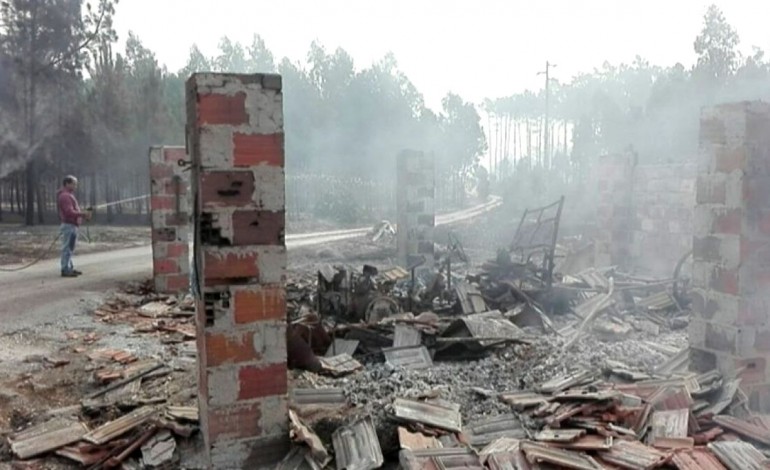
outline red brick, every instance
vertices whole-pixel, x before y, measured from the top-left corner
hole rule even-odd
[[[173,242],[177,240],[177,233],[176,228],[172,227],[167,227],[165,228],[157,228],[152,231],[152,239],[154,243],[165,242]]]
[[[283,134],[249,134],[237,133],[233,135],[234,151],[234,166],[239,167],[248,167],[260,165],[267,165],[280,167],[284,167],[284,138]]]
[[[220,251],[216,256],[212,251],[217,252],[210,249],[205,252],[204,257],[203,276],[205,280],[216,279],[222,280],[229,279],[259,278],[259,270],[257,264],[257,253],[253,252],[239,253],[228,253]]]
[[[174,197],[177,195],[177,184],[179,188],[179,193],[180,197],[184,197],[188,190],[188,184],[184,180],[180,180],[178,183],[172,178],[165,180],[163,194]]]
[[[216,367],[225,364],[251,362],[261,360],[261,354],[257,353],[254,347],[254,332],[247,332],[234,335],[229,335],[218,333],[208,333],[205,335],[206,347],[206,367]]]
[[[201,175],[201,185],[199,189],[203,208],[230,207],[242,207],[252,205],[255,188],[254,174],[249,171],[218,171],[214,172],[206,172]]]
[[[178,160],[188,160],[185,148],[164,148],[164,160],[173,166],[178,166]]]
[[[187,213],[182,212],[178,214],[177,213],[167,214],[165,220],[167,226],[186,226],[190,222],[189,217]]]
[[[151,179],[163,180],[169,178],[173,177],[173,167],[166,164],[158,163],[151,163],[150,170],[150,175]]]
[[[249,118],[245,108],[246,93],[240,92],[234,95],[215,94],[213,93],[198,95],[198,125],[238,125],[247,124]]]
[[[237,246],[252,245],[273,245],[284,246],[285,215],[284,211],[277,212],[269,211],[237,211],[232,214],[233,237],[233,245]]]
[[[756,332],[755,341],[754,346],[756,350],[766,352],[770,352],[770,329],[764,329]],[[765,320],[767,320],[768,311],[765,314]]]
[[[163,210],[173,210],[175,207],[175,198],[171,196],[165,195],[152,195],[151,198],[151,204],[150,206],[152,211]]]
[[[770,302],[764,301],[760,298],[745,298],[740,302],[740,307],[736,321],[736,326],[761,326],[770,324],[768,317],[770,310]]]
[[[262,367],[252,366],[241,367],[239,371],[239,400],[246,400],[271,396],[286,394],[288,388],[287,365],[284,363]]]
[[[183,257],[185,262],[189,252],[189,248],[187,243],[171,243],[166,246],[166,253],[169,258],[176,258]]]
[[[180,274],[175,275],[169,275],[165,277],[165,284],[167,292],[178,292],[188,290],[190,285],[190,279],[188,275]]]
[[[161,258],[163,259],[154,259],[154,274],[175,274],[180,272],[178,261],[174,259]]]
[[[208,420],[208,429],[209,441],[211,444],[227,440],[235,440],[261,436],[262,432],[260,422],[262,414],[261,408],[261,404],[257,402],[239,404],[224,406],[210,407],[207,414]]]
[[[263,287],[253,290],[241,290],[235,291],[234,298],[234,316],[236,324],[244,324],[267,320],[277,320],[286,318],[286,301],[284,288],[278,287]]]
[[[720,214],[715,214],[712,229],[714,233],[721,234],[733,234],[737,235],[741,234],[742,224],[742,214],[740,209],[729,209]]]
[[[737,295],[740,293],[739,284],[739,279],[738,270],[732,270],[721,268],[716,268],[712,274],[712,277],[710,287],[717,291],[728,294]]]

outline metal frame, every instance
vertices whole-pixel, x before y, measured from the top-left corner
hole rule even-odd
[[[529,263],[534,254],[543,251],[543,262],[540,268],[547,288],[551,289],[553,281],[553,271],[555,267],[555,250],[565,197],[561,196],[559,200],[546,206],[534,209],[527,209],[522,216],[509,251],[514,253],[518,253],[523,262]],[[547,226],[553,222],[553,231],[548,244],[536,242],[535,237],[543,226]],[[523,228],[530,225],[534,227],[527,240],[522,239],[528,234],[523,233]],[[553,217],[543,219],[547,211],[555,209],[557,214]],[[527,225],[528,217],[532,218],[536,214],[536,221]]]

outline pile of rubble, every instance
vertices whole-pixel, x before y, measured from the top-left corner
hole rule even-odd
[[[611,373],[620,382],[600,379],[595,371],[578,369],[545,382],[533,390],[493,393],[479,388],[474,391],[483,399],[504,404],[508,412],[486,417],[479,417],[467,424],[462,419],[461,404],[441,399],[439,390],[421,394],[414,390],[412,398],[394,397],[386,410],[394,427],[388,431],[396,438],[399,464],[405,469],[473,468],[506,469],[555,468],[598,470],[614,468],[636,470],[657,468],[755,470],[768,469],[770,448],[770,416],[750,415],[746,408],[746,398],[739,390],[737,381],[725,381],[716,373],[695,374],[684,371],[680,354],[658,368],[667,378],[650,378],[638,372],[635,380],[628,380],[633,372],[620,366]],[[324,468],[331,460],[322,440],[300,417],[322,423],[330,416],[345,414],[344,418],[334,424],[330,439],[338,469],[376,469],[384,465],[383,440],[371,417],[351,407],[341,389],[294,389],[292,396],[292,417],[293,437],[298,444],[279,469]]]
[[[73,383],[73,392],[86,390],[83,396],[72,398],[73,405],[36,411],[16,420],[16,430],[7,439],[9,452],[18,459],[13,468],[36,469],[69,468],[67,462],[91,469],[112,468],[179,468],[180,456],[194,454],[197,444],[193,438],[198,428],[194,310],[192,301],[156,296],[145,283],[129,289],[126,293],[118,295],[94,312],[95,319],[104,323],[127,326],[137,334],[155,337],[162,346],[162,353],[149,357],[126,349],[97,347],[101,339],[95,332],[85,333],[65,332],[70,345],[55,357],[46,357],[46,367],[72,370],[73,382],[85,371],[86,383]]]

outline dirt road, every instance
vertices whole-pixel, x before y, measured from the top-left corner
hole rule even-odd
[[[58,260],[45,260],[23,271],[14,273],[0,272],[0,285],[3,300],[0,304],[0,334],[44,323],[79,309],[77,301],[86,302],[97,299],[106,291],[115,287],[118,283],[151,277],[151,248],[147,246],[75,256],[76,267],[87,274],[77,278],[62,278],[58,276]],[[286,237],[287,248],[292,249],[329,243],[365,235],[369,228],[301,234],[291,234]],[[500,198],[492,198],[489,202],[461,211],[437,216],[437,225],[445,225],[467,220],[498,207],[501,203]]]

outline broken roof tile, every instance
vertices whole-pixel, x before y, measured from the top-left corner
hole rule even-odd
[[[399,459],[402,469],[407,470],[447,470],[451,469],[474,470],[485,470],[478,455],[468,448],[456,447],[458,448],[426,449],[413,451],[409,450],[402,450],[399,454]]]
[[[723,415],[713,417],[714,422],[722,427],[750,440],[770,446],[770,434],[765,428],[731,416]]]
[[[113,421],[106,423],[98,428],[83,436],[83,439],[94,444],[100,445],[120,436],[129,431],[146,422],[154,416],[158,411],[156,408],[148,406],[133,411]]]
[[[523,428],[519,420],[512,414],[505,414],[475,421],[464,428],[463,431],[469,444],[474,447],[481,448],[501,438],[521,439],[526,437],[526,432]]]
[[[594,372],[582,369],[576,371],[558,376],[546,382],[539,387],[540,392],[553,394],[590,381],[594,376]]]
[[[764,455],[751,444],[743,441],[728,441],[712,442],[707,446],[729,470],[766,470],[768,462]]]
[[[720,414],[730,406],[739,389],[741,380],[739,378],[728,382],[723,385],[719,395],[713,403],[712,405],[702,410],[698,414],[698,416],[714,415],[715,416]]]
[[[377,434],[370,416],[350,424],[336,429],[332,435],[333,445],[335,451],[337,470],[371,470],[380,468],[384,461]]]
[[[319,358],[323,371],[333,376],[338,376],[336,377],[347,375],[363,368],[363,365],[349,354],[341,354],[333,357],[325,357]]]
[[[717,457],[707,450],[703,448],[681,449],[675,453],[670,463],[679,470],[727,470],[721,463]]]
[[[502,401],[514,407],[514,409],[519,410],[541,405],[549,401],[551,397],[534,392],[528,392],[502,392],[499,396]]]
[[[434,402],[420,402],[415,400],[400,398],[396,398],[394,405],[395,414],[397,418],[410,422],[420,423],[446,430],[457,432],[462,431],[461,416],[459,410],[459,405],[446,403],[439,404]]]
[[[681,409],[679,410],[653,411],[651,421],[651,442],[654,444],[657,438],[682,438],[687,437],[688,433],[689,414],[689,409]]]
[[[662,465],[666,462],[670,454],[645,445],[637,441],[617,440],[609,451],[603,451],[599,452],[599,456],[606,462],[631,470],[646,470],[656,468]]]
[[[55,418],[49,421],[28,429],[16,435],[9,440],[12,452],[21,459],[26,459],[46,453],[79,441],[88,431],[87,426],[79,421],[63,418]]]
[[[442,448],[443,446],[437,438],[433,436],[427,436],[419,432],[413,433],[402,427],[398,427],[398,433],[399,441],[401,449],[415,450],[424,449],[429,449]]]
[[[347,404],[347,400],[345,396],[342,388],[305,388],[292,388],[290,394],[290,399],[293,405],[343,405]]]
[[[554,448],[539,444],[524,441],[521,445],[521,449],[524,453],[528,461],[532,464],[546,463],[555,465],[565,469],[588,470],[602,470],[603,468],[598,462],[588,455],[563,449]]]
[[[586,429],[544,429],[535,435],[534,439],[542,442],[565,443],[573,442],[586,434]]]

